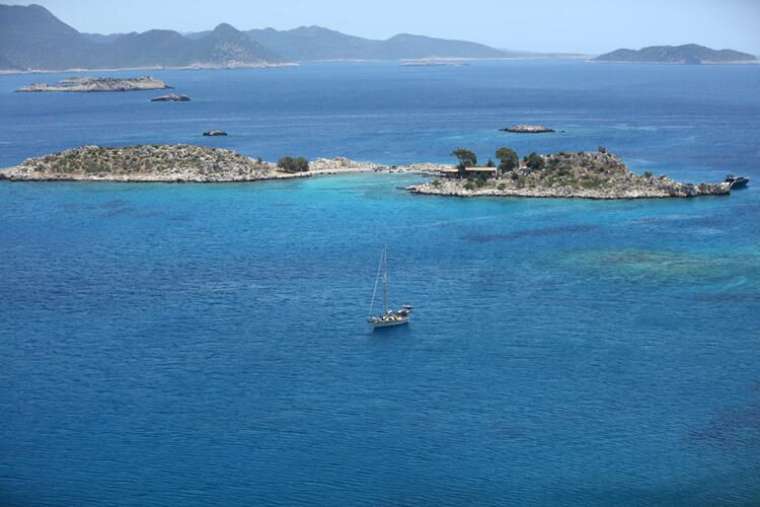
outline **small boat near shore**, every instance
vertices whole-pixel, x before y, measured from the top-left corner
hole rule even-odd
[[[375,329],[400,326],[408,324],[410,319],[413,308],[411,305],[404,305],[398,310],[389,310],[389,306],[388,302],[389,294],[388,259],[387,246],[382,253],[375,281],[368,320],[369,324]],[[383,311],[381,315],[373,314],[375,301],[381,277],[383,282]]]

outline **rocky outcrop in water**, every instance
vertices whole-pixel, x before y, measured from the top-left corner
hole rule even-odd
[[[516,133],[530,134],[547,133],[552,133],[556,130],[540,125],[533,125],[521,124],[519,125],[515,125],[501,130],[505,132]]]
[[[620,199],[661,198],[685,198],[689,197],[727,195],[731,191],[729,183],[704,184],[681,183],[664,176],[655,176],[647,172],[643,175],[633,174],[619,158],[609,153],[600,151],[592,153],[560,153],[534,157],[530,165],[524,160],[517,169],[505,173],[496,178],[484,179],[437,179],[427,183],[412,186],[407,189],[417,194],[466,197],[489,196],[552,198]]]
[[[18,92],[116,92],[139,91],[162,89],[171,88],[164,81],[147,76],[133,78],[98,78],[86,77],[65,79],[55,84],[38,83],[29,85],[16,90]]]
[[[184,95],[172,94],[169,94],[152,98],[150,102],[187,102],[191,101],[191,97]]]
[[[222,130],[218,130],[214,129],[215,130],[210,130],[203,133],[203,136],[209,137],[213,137],[228,136],[227,132],[226,132]]]

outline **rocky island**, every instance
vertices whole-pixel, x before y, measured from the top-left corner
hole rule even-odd
[[[163,89],[171,88],[164,81],[148,76],[133,78],[103,78],[81,77],[65,79],[55,84],[36,83],[21,88],[15,91],[28,93],[33,92],[116,92],[141,91]]]
[[[535,125],[522,124],[516,125],[506,128],[500,130],[511,133],[534,134],[545,133],[553,133],[556,131],[554,129],[548,128],[542,125]]]
[[[728,195],[732,189],[729,183],[701,184],[681,183],[664,176],[656,176],[647,171],[642,175],[633,174],[619,158],[602,148],[597,152],[561,153],[545,155],[532,154],[520,161],[512,150],[503,147],[496,154],[502,160],[498,167],[478,167],[472,163],[477,158],[467,150],[456,150],[460,160],[459,168],[447,172],[444,178],[408,187],[409,191],[416,194],[465,197],[490,196],[602,199],[680,198],[703,196]]]
[[[192,145],[138,145],[122,147],[85,146],[26,160],[17,166],[0,170],[0,180],[13,181],[98,181],[121,182],[160,182],[173,183],[188,182],[205,183],[242,182],[277,179],[299,178],[323,175],[363,172],[412,172],[424,174],[437,174],[438,166],[416,165],[400,167],[389,167],[368,162],[357,162],[344,158],[308,160],[301,158],[283,157],[277,164],[257,159],[253,159],[230,150]]]
[[[187,102],[192,101],[190,97],[186,95],[180,95],[172,93],[170,94],[164,95],[152,98],[150,102]]]
[[[730,49],[717,50],[696,44],[687,44],[678,46],[652,46],[643,48],[639,50],[625,49],[619,49],[596,57],[593,61],[597,62],[618,63],[655,63],[678,64],[726,64],[759,63],[754,55]]]

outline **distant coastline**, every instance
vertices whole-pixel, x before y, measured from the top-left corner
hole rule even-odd
[[[196,71],[209,70],[213,71],[263,69],[282,69],[300,67],[306,64],[320,64],[331,63],[352,64],[397,63],[405,67],[461,67],[469,63],[483,62],[540,61],[552,60],[571,61],[593,64],[644,64],[678,66],[685,65],[681,62],[607,60],[601,61],[590,55],[568,55],[564,56],[552,55],[534,55],[491,58],[460,58],[442,59],[436,58],[380,60],[376,59],[332,59],[271,63],[249,63],[233,65],[223,64],[199,64],[180,66],[163,66],[157,65],[129,67],[94,68],[40,69],[0,69],[0,75],[20,75],[82,73],[96,73],[170,71]],[[760,65],[760,60],[751,60],[716,62],[706,61],[699,64],[705,66],[738,65]]]
[[[231,65],[221,64],[196,64],[184,66],[141,66],[135,67],[93,68],[47,69],[4,69],[0,70],[0,75],[48,74],[79,73],[100,73],[123,72],[134,71],[138,72],[151,71],[173,71],[228,70],[257,69],[271,69],[297,67],[302,64],[295,62],[283,62],[281,63],[251,63]]]
[[[120,72],[181,71],[195,71],[210,70],[215,71],[257,69],[276,69],[300,67],[306,64],[316,64],[335,63],[348,64],[397,63],[402,66],[409,67],[462,67],[469,63],[484,62],[498,62],[546,60],[553,60],[574,61],[588,63],[609,63],[607,62],[595,62],[590,55],[570,55],[566,56],[544,55],[527,56],[494,57],[476,58],[432,58],[410,59],[332,59],[271,63],[251,63],[231,65],[223,64],[197,64],[182,66],[147,66],[129,67],[95,68],[41,69],[0,69],[0,75],[20,75],[80,73],[87,73],[91,74]]]
[[[687,64],[680,62],[656,61],[637,61],[615,60],[603,60],[590,59],[584,61],[587,63],[602,65],[607,64],[629,64],[633,65],[637,64],[676,66],[682,66]],[[710,61],[700,62],[699,65],[704,66],[740,65],[756,65],[760,64],[760,59],[756,60],[715,62]]]

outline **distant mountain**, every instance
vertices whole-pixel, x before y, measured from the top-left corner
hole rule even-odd
[[[392,60],[446,58],[461,59],[474,58],[537,57],[544,56],[536,53],[506,51],[467,41],[451,40],[407,34],[400,34],[385,40],[366,39],[315,26],[280,31],[269,28],[242,32],[227,24],[222,24],[210,31],[185,34],[169,30],[151,30],[147,32],[105,35],[79,32],[61,21],[45,8],[38,5],[22,6],[0,5],[0,69],[54,70],[153,67],[220,66],[240,66],[266,63],[329,60]]]
[[[77,31],[59,20],[43,7],[35,5],[29,7],[0,5],[0,60],[19,68],[60,69],[74,67],[83,62],[90,56],[91,44]]]
[[[620,49],[597,57],[594,61],[611,62],[667,63],[678,64],[703,64],[756,62],[757,58],[753,55],[729,49],[717,50],[695,44],[688,44],[679,46],[653,46],[644,48],[640,50]]]
[[[476,43],[442,39],[406,34],[397,35],[387,40],[375,40],[358,37],[316,26],[312,26],[283,31],[279,31],[271,28],[247,31],[252,39],[271,49],[288,60],[299,61],[328,60],[387,60],[433,58],[501,58],[511,55],[507,52]]]
[[[378,42],[315,26],[311,27],[302,27],[285,31],[280,31],[269,28],[253,30],[247,32],[252,39],[276,51],[288,60],[297,61],[351,59],[374,59],[375,48]]]
[[[147,32],[126,34],[114,39],[111,43],[97,43],[99,51],[96,67],[137,67],[157,65],[175,67],[195,65],[226,65],[251,64],[280,61],[280,57],[249,38],[246,34],[226,24],[222,24],[198,39],[190,39],[174,31],[164,30],[151,30]]]
[[[403,34],[384,40],[366,39],[315,26],[283,31],[265,29],[242,32],[227,24],[220,25],[212,31],[184,34],[169,30],[152,30],[142,33],[104,35],[79,32],[39,5],[15,6],[0,5],[0,69],[61,70],[79,68],[119,68],[161,66],[176,67],[196,65],[217,66],[254,64],[269,62],[326,60],[388,60],[434,58],[496,58],[525,55],[500,50],[476,43]]]
[[[224,24],[198,38],[191,39],[171,30],[153,30],[143,33],[134,33],[109,36],[82,34],[59,20],[46,9],[35,4],[27,7],[0,5],[0,68],[59,70],[77,68],[119,68],[157,66],[179,66],[202,65],[216,66],[253,64],[281,61],[280,57],[230,25]]]

